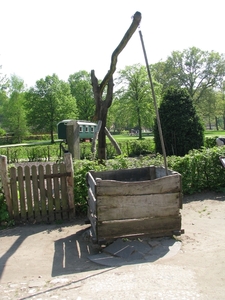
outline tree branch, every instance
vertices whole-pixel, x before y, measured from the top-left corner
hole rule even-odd
[[[102,93],[109,80],[110,77],[112,76],[116,69],[117,58],[118,56],[125,47],[132,36],[136,30],[139,25],[141,21],[141,13],[137,11],[135,14],[134,14],[132,23],[127,31],[124,36],[120,43],[117,47],[112,54],[111,61],[110,69],[102,81],[100,85],[100,92]]]

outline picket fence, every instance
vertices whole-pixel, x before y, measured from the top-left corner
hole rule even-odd
[[[8,207],[9,214],[16,223],[29,222],[50,222],[60,220],[68,220],[74,217],[75,212],[74,205],[74,191],[72,158],[70,153],[65,153],[64,158],[64,162],[49,164],[31,164],[23,166],[20,165],[16,167],[14,166],[7,169],[7,158],[4,156],[0,156],[1,166],[1,176],[3,188]]]

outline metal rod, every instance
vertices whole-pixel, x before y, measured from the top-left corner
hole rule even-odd
[[[157,122],[160,138],[163,155],[164,159],[164,163],[166,174],[167,176],[168,174],[167,164],[165,147],[164,143],[162,131],[160,119],[158,110],[157,105],[154,89],[153,83],[152,79],[148,62],[146,53],[143,39],[142,34],[140,29],[139,32],[139,33],[143,50],[145,61],[149,79],[153,97],[156,114]]]

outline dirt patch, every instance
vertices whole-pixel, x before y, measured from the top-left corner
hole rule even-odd
[[[92,245],[85,234],[89,226],[84,223],[85,219],[80,219],[68,224],[40,225],[28,225],[0,231],[0,273],[1,277],[0,288],[2,299],[81,299],[169,299],[223,299],[225,291],[225,236],[224,232],[225,224],[225,195],[221,193],[200,193],[189,196],[185,196],[183,200],[182,219],[182,228],[186,232],[177,238],[182,243],[181,248],[176,255],[145,263],[137,263],[111,268],[99,265],[90,261],[88,255],[98,253],[99,249]]]

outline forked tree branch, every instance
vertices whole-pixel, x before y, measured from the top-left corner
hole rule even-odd
[[[141,21],[141,13],[137,11],[135,14],[134,14],[132,23],[127,31],[124,36],[120,43],[117,47],[112,54],[111,58],[111,62],[110,69],[102,81],[100,85],[100,93],[102,93],[105,87],[108,83],[110,77],[112,76],[116,69],[117,60],[118,56],[125,47],[132,36],[136,30],[139,25]]]

